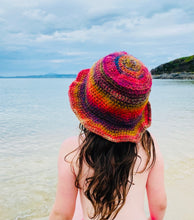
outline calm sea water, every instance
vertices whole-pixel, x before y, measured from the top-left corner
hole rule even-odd
[[[57,178],[57,157],[60,146],[64,139],[70,136],[78,134],[78,122],[71,110],[68,101],[67,93],[69,85],[74,79],[0,79],[0,185],[0,219],[5,220],[38,219],[42,218],[46,219],[54,202]],[[156,138],[163,154],[166,166],[166,184],[168,196],[168,208],[165,220],[194,220],[193,207],[193,203],[194,191],[193,187],[194,175],[194,81],[160,80],[153,80],[153,86],[150,98],[152,109],[153,123],[150,129]]]

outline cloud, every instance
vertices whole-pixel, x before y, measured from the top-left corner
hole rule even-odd
[[[191,24],[184,24],[176,25],[165,27],[155,27],[147,31],[141,32],[143,31],[139,31],[139,35],[140,33],[142,37],[151,38],[157,39],[156,38],[172,37],[176,36],[177,37],[181,35],[194,34],[194,23],[189,23]]]
[[[74,42],[76,41],[81,42],[79,41],[83,42],[89,39],[89,35],[88,37],[87,34],[88,30],[74,30],[76,31],[64,32],[59,32],[57,31],[55,32],[51,35],[44,35],[42,34],[36,37],[35,41],[39,42],[52,41],[63,41]]]
[[[45,34],[38,35],[35,41],[40,42],[53,41],[76,42],[87,42],[87,41],[99,43],[113,43],[117,39],[121,39],[122,43],[126,43],[130,41],[135,42],[139,41],[139,39],[143,39],[145,44],[145,39],[158,39],[177,36],[178,37],[184,35],[190,35],[194,34],[194,22],[184,23],[183,19],[186,13],[179,9],[177,10],[170,10],[172,11],[156,14],[149,18],[138,17],[130,18],[118,18],[113,21],[109,21],[104,23],[100,25],[92,25],[90,28],[70,31],[57,31],[50,35],[43,35]],[[178,22],[180,19],[181,23]]]
[[[38,9],[31,9],[33,10],[28,10],[23,13],[24,15],[25,16],[30,19],[39,21],[43,22],[41,21],[46,22],[54,22],[56,20],[56,16],[55,15],[46,13],[44,10]]]
[[[63,59],[58,59],[56,60],[52,60],[49,62],[54,63],[63,63],[67,60]]]
[[[140,0],[135,2],[130,0],[103,0],[95,1],[83,0],[85,1],[77,0],[68,1],[58,0],[54,1],[50,0],[30,0],[26,1],[22,0],[2,0],[0,12],[0,33],[1,37],[0,46],[3,52],[4,56],[3,60],[8,60],[17,52],[20,58],[20,65],[14,62],[15,68],[19,68],[21,72],[25,70],[21,64],[23,59],[30,62],[35,62],[37,67],[45,68],[45,71],[61,71],[68,70],[77,71],[82,65],[89,66],[94,61],[107,53],[119,50],[124,50],[128,51],[145,62],[149,66],[155,66],[165,61],[170,57],[176,58],[177,55],[184,56],[189,55],[193,53],[192,49],[194,45],[194,17],[193,12],[194,6],[193,1],[181,0],[164,1],[160,2],[152,0]],[[6,67],[7,63],[4,63],[1,71],[6,71]],[[29,68],[29,73],[32,67],[26,64]],[[9,65],[12,65],[11,60]]]

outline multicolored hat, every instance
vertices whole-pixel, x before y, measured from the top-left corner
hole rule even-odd
[[[90,69],[86,69],[79,72],[76,79],[72,83],[69,88],[69,96],[71,108],[81,123],[86,129],[103,137],[113,142],[139,142],[143,133],[151,124],[151,107],[148,100],[151,89],[152,81],[151,74],[142,62],[131,55],[130,55],[125,52],[116,52],[106,56],[95,63]]]

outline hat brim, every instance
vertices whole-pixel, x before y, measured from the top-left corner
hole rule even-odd
[[[106,120],[106,117],[99,117],[101,115],[88,106],[86,94],[86,86],[88,74],[91,69],[87,69],[79,72],[75,81],[70,85],[68,95],[69,93],[69,98],[71,107],[73,111],[81,123],[85,128],[94,133],[101,136],[106,139],[113,142],[133,142],[138,143],[140,140],[144,132],[151,124],[151,106],[149,101],[142,112],[138,117],[138,120],[134,118],[130,121],[129,121],[128,125],[123,126],[119,123],[114,124],[114,125]],[[130,125],[133,124],[133,126]]]

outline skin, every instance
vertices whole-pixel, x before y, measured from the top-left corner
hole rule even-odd
[[[116,217],[115,220],[135,219],[136,220],[163,220],[166,208],[166,196],[164,182],[164,162],[156,141],[154,141],[156,150],[156,162],[154,166],[150,169],[146,169],[143,173],[137,173],[144,169],[146,161],[146,155],[141,145],[139,143],[137,146],[138,150],[138,154],[141,156],[142,160],[137,159],[134,171],[136,171],[134,177],[134,186],[132,186],[127,196],[126,202],[125,204]],[[76,175],[78,171],[78,168],[75,163],[78,152],[74,152],[68,156],[68,161],[73,161],[71,168],[70,163],[64,161],[64,156],[75,149],[79,146],[78,141],[78,137],[73,137],[64,141],[61,148],[59,153],[58,164],[58,183],[56,197],[55,202],[48,220],[72,220],[73,218],[78,190],[74,184]],[[89,220],[88,214],[92,213],[92,207],[90,203],[83,193],[83,190],[80,190],[80,198],[83,212],[83,216],[80,216],[80,220],[84,217],[84,220]],[[83,177],[80,183],[81,186],[83,186],[86,175],[92,175],[92,170],[85,164],[83,167]],[[147,218],[144,211],[144,202],[145,190],[147,193],[148,201],[150,213],[150,217]]]

